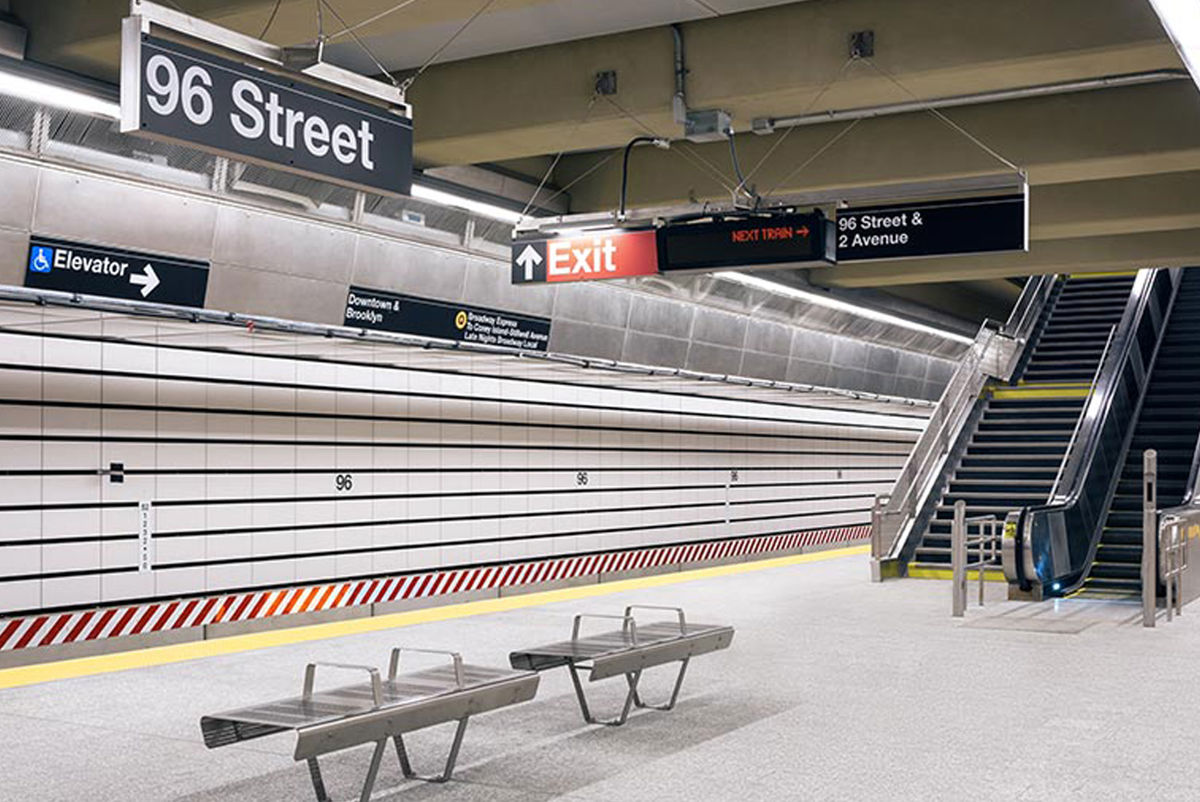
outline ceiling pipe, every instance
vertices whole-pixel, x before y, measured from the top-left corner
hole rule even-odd
[[[685,125],[687,120],[686,81],[687,68],[685,63],[683,37],[681,28],[679,24],[672,24],[670,27],[674,42],[674,70],[675,92],[673,98],[673,112],[675,124]]]
[[[842,110],[834,110],[777,118],[756,118],[752,123],[752,130],[758,134],[769,134],[779,128],[784,128],[886,116],[908,113],[1057,95],[1084,91],[1140,85],[1191,78],[1187,70],[1166,69],[1047,84],[925,100],[919,100]]]

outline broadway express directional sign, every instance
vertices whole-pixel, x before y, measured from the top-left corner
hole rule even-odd
[[[143,32],[140,17],[126,18],[123,34],[121,89],[122,131],[196,146],[209,151],[363,189],[399,194],[410,193],[412,172],[412,121],[400,113],[310,84],[301,73],[275,73]]]
[[[547,351],[551,325],[550,319],[405,295],[351,285],[347,298],[344,320],[346,326],[513,348],[528,351]]]
[[[653,230],[622,231],[610,230],[553,239],[515,241],[512,246],[512,284],[547,283],[623,278],[651,275],[659,272],[657,231]]]

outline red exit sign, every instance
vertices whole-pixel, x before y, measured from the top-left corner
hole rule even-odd
[[[562,238],[514,242],[511,253],[512,284],[582,281],[637,277],[659,273],[657,235],[654,230],[625,231],[613,230]]]

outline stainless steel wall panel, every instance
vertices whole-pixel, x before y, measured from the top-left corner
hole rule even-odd
[[[212,269],[208,290],[209,306],[231,311],[304,320],[327,325],[340,325],[343,320],[346,297],[346,286],[337,283],[225,264],[215,264]]]
[[[42,235],[204,260],[208,259],[212,251],[216,210],[210,202],[144,186],[75,173],[43,169],[31,230]]]
[[[343,285],[348,284],[352,274],[357,234],[342,227],[300,220],[289,216],[253,211],[231,206],[221,206],[216,216],[216,234],[210,245],[212,262],[289,276],[300,276]],[[290,316],[304,320],[309,318]]]

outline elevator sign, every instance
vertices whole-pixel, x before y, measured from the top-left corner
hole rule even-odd
[[[31,238],[24,283],[26,287],[147,302],[200,308],[204,306],[209,271],[208,263],[36,236]]]
[[[305,81],[302,73],[277,74],[142,32],[135,16],[126,20],[123,39],[121,89],[122,131],[195,146],[211,152],[354,187],[395,194],[408,194],[412,187],[412,122],[408,117],[379,106],[353,99]]]
[[[659,270],[657,235],[656,230],[641,230],[633,231],[607,230],[554,239],[517,241],[513,243],[511,256],[512,284],[565,282],[637,277],[656,274]]]

